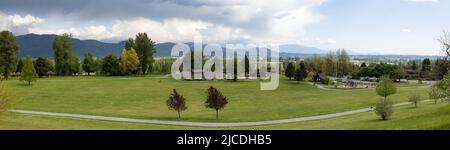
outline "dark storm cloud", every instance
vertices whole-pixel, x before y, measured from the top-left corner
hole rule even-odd
[[[43,17],[51,15],[58,15],[70,17],[71,19],[84,21],[88,20],[107,19],[120,19],[132,17],[143,17],[156,20],[173,17],[180,17],[196,19],[208,19],[206,20],[223,19],[225,13],[213,8],[220,5],[225,5],[226,3],[203,2],[199,1],[186,1],[164,0],[2,0],[0,3],[0,11],[23,14],[27,13]]]
[[[0,0],[0,11],[9,13],[30,14],[43,18],[47,18],[51,16],[55,16],[73,22],[79,22],[105,20],[108,21],[120,19],[126,19],[134,17],[142,17],[154,20],[160,21],[167,18],[186,18],[194,20],[201,20],[232,27],[249,28],[253,30],[259,29],[265,26],[263,23],[267,17],[264,13],[255,16],[245,21],[237,21],[233,19],[237,14],[228,8],[235,6],[246,5],[242,2],[220,1],[190,0]]]

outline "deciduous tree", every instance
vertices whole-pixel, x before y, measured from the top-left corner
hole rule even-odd
[[[121,63],[123,67],[125,72],[129,74],[136,74],[140,63],[139,60],[138,56],[136,52],[133,48],[129,49],[124,49],[122,52]]]
[[[112,76],[116,76],[121,75],[122,71],[122,69],[119,58],[118,57],[111,54],[109,54],[103,58],[102,65],[102,69],[105,74]]]
[[[285,76],[289,78],[290,81],[292,77],[294,77],[295,68],[293,63],[291,62],[290,61],[287,65],[286,69],[285,70]]]
[[[43,77],[48,75],[48,72],[52,70],[52,68],[51,64],[49,60],[43,57],[39,57],[35,60],[34,65],[34,67],[39,77]]]
[[[18,58],[19,45],[15,37],[12,32],[8,31],[4,31],[0,32],[0,69],[2,72],[5,79],[8,79],[10,73],[14,72],[17,64]]]
[[[60,36],[59,36],[53,41],[53,45],[55,64],[55,70],[57,75],[71,75],[75,74],[79,72],[80,66],[79,60],[73,51],[73,48],[72,35],[67,33],[65,33]]]
[[[379,82],[376,87],[376,93],[384,98],[386,101],[388,96],[396,93],[396,88],[392,81],[389,77],[388,75],[385,75],[381,77]]]
[[[227,97],[223,96],[221,92],[215,88],[211,86],[210,87],[208,90],[208,95],[205,102],[205,106],[208,108],[215,109],[216,111],[216,119],[218,119],[218,112],[220,109],[224,109],[227,104],[228,104],[228,100]]]
[[[417,107],[417,103],[418,103],[422,100],[420,95],[416,93],[411,93],[408,98],[408,101],[414,104],[415,107]]]
[[[307,70],[304,62],[302,60],[299,64],[299,68],[297,69],[296,70],[294,74],[295,79],[296,81],[300,81],[304,80],[307,76]]]
[[[87,73],[89,76],[90,74],[91,73],[96,71],[96,67],[97,67],[95,63],[95,61],[92,54],[88,52],[84,56],[82,67],[83,71]]]
[[[24,61],[24,65],[22,71],[20,79],[21,81],[25,81],[29,84],[27,85],[31,85],[31,82],[33,82],[37,80],[38,76],[34,67],[32,59],[29,57],[27,57]]]
[[[181,118],[181,112],[187,109],[186,102],[185,98],[174,89],[173,90],[173,94],[172,92],[169,98],[166,102],[166,104],[168,107],[168,108],[172,110],[176,110],[178,113],[178,117]]]

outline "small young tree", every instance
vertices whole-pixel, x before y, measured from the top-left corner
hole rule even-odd
[[[89,76],[90,74],[91,73],[96,71],[96,66],[95,61],[92,54],[88,52],[88,53],[85,54],[84,57],[82,64],[82,68],[84,72],[85,71]]]
[[[392,115],[393,111],[393,106],[392,102],[391,102],[387,99],[383,99],[379,101],[381,102],[377,104],[375,109],[375,113],[380,116],[382,120],[388,120],[391,115]]]
[[[450,75],[445,75],[444,78],[435,84],[432,89],[436,90],[437,93],[436,94],[438,98],[444,101],[450,101]]]
[[[408,98],[409,102],[414,103],[415,107],[417,107],[417,103],[421,101],[421,98],[419,94],[415,93],[411,93]]]
[[[434,100],[435,104],[442,98],[442,94],[440,89],[437,87],[439,86],[433,85],[430,90],[428,94],[429,94],[429,98],[433,100]]]
[[[174,110],[176,110],[178,113],[178,118],[181,118],[181,114],[180,116],[181,111],[183,111],[187,109],[185,98],[181,95],[174,89],[173,90],[173,94],[172,92],[169,98],[166,102],[166,106],[167,105],[169,109]]]
[[[396,93],[396,88],[389,76],[390,75],[385,75],[381,77],[379,82],[376,87],[376,93],[384,98],[386,101],[388,96]]]
[[[294,77],[295,68],[292,62],[289,62],[287,65],[286,69],[285,70],[285,76],[289,78],[290,81],[292,77]]]
[[[223,96],[222,93],[215,88],[211,86],[210,87],[208,90],[208,95],[205,102],[205,106],[208,108],[215,109],[216,111],[216,119],[218,119],[218,111],[221,109],[225,108],[225,107],[228,103],[227,97]]]
[[[14,97],[10,95],[5,84],[2,79],[1,81],[0,79],[0,113],[5,112],[11,108],[13,104],[14,100]]]
[[[34,67],[32,59],[29,57],[27,57],[24,62],[24,67],[23,65],[21,76],[19,80],[28,82],[28,85],[31,85],[31,82],[33,82],[37,80],[38,76]]]

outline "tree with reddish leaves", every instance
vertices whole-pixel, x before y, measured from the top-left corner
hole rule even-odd
[[[178,117],[181,118],[181,111],[183,111],[187,109],[186,102],[185,98],[174,89],[173,90],[173,94],[172,92],[169,98],[166,102],[167,105],[169,109],[174,110],[176,110],[178,113]]]
[[[207,98],[205,102],[205,106],[208,108],[215,109],[216,111],[216,118],[218,121],[218,111],[221,109],[225,108],[225,107],[228,103],[228,101],[227,97],[223,96],[221,92],[215,88],[211,86],[210,87],[208,90],[208,94]]]

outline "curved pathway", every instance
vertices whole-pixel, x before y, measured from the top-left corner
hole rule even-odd
[[[124,122],[133,123],[158,124],[163,125],[174,125],[185,126],[208,127],[235,127],[250,126],[269,125],[287,123],[302,122],[307,121],[318,120],[350,115],[355,114],[372,111],[372,108],[365,108],[361,109],[330,114],[328,114],[315,116],[286,119],[266,121],[250,122],[243,122],[223,123],[201,122],[196,122],[174,121],[155,120],[137,119],[128,118],[110,117],[104,116],[86,115],[78,114],[60,113],[48,112],[25,110],[9,110],[12,112],[25,114],[50,116],[67,117],[87,119],[101,120],[106,121]],[[395,107],[407,105],[412,104],[409,102],[400,103],[394,104]],[[428,102],[432,100],[425,100],[422,102]]]

